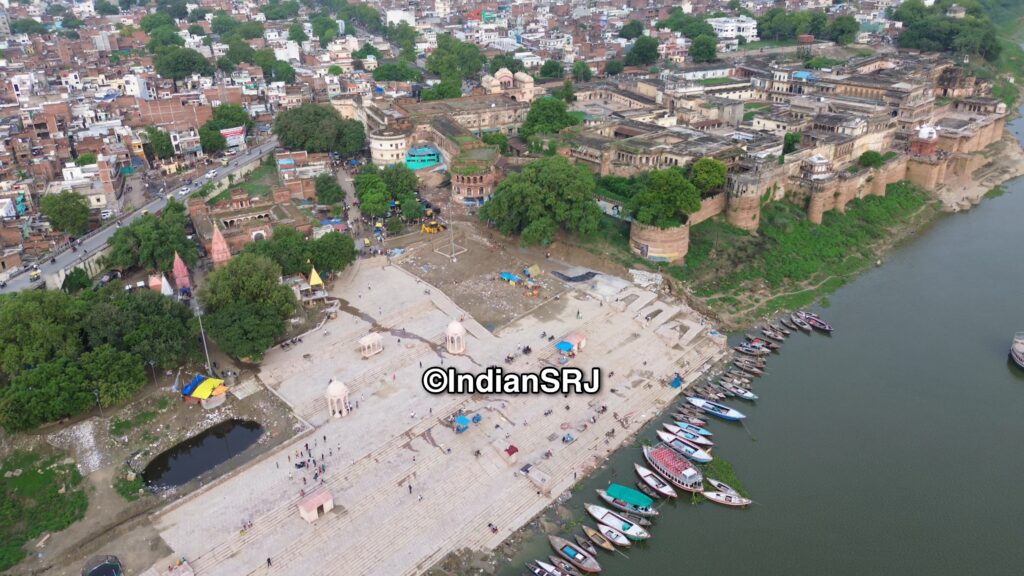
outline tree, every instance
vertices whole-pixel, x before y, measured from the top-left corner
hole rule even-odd
[[[297,22],[290,25],[288,29],[288,39],[295,42],[300,43],[308,41],[309,37],[305,32],[302,23]]]
[[[234,34],[243,39],[252,39],[261,38],[264,33],[264,26],[260,22],[254,21],[248,21],[240,24],[234,29]]]
[[[0,297],[0,325],[9,328],[0,331],[0,372],[12,377],[24,371],[59,357],[76,357],[83,347],[80,337],[84,307],[81,302],[60,291],[30,290]]]
[[[532,102],[526,119],[518,132],[523,139],[528,139],[535,134],[553,134],[566,127],[578,124],[579,120],[574,116],[568,113],[565,101],[553,98],[540,98]]]
[[[826,30],[826,36],[840,45],[845,45],[853,42],[859,30],[859,24],[853,16],[843,15],[834,19],[828,26]]]
[[[197,350],[198,323],[187,305],[149,290],[123,291],[118,286],[116,292],[96,299],[84,317],[83,328],[89,348],[96,349],[108,345],[135,355],[147,363],[152,362],[156,368],[172,368],[190,353]],[[117,318],[117,322],[111,322],[110,318]]]
[[[413,221],[422,217],[424,213],[423,206],[414,194],[405,194],[396,196],[398,200],[402,217],[408,221]]]
[[[165,132],[153,126],[148,126],[143,130],[147,136],[154,155],[160,159],[166,159],[174,156],[174,149],[169,135]]]
[[[295,69],[287,62],[278,60],[274,64],[272,69],[273,71],[273,79],[276,81],[281,81],[287,84],[294,84],[296,77]]]
[[[164,12],[155,12],[144,16],[143,16],[139,22],[139,27],[144,31],[148,33],[160,27],[175,27],[175,22],[173,18]]]
[[[196,74],[203,76],[213,76],[213,67],[209,61],[198,52],[189,48],[167,47],[155,59],[155,67],[158,74],[163,77],[171,79],[176,82]]]
[[[74,16],[65,16],[61,21],[61,28],[65,30],[75,30],[81,27],[84,23],[82,20]]]
[[[428,57],[426,61],[427,69],[441,77],[454,76],[460,80],[475,77],[481,70],[485,60],[478,47],[474,44],[461,42],[449,34],[442,34],[437,37],[437,47]]]
[[[503,132],[489,132],[482,134],[481,139],[484,143],[498,147],[501,154],[503,155],[507,155],[509,151],[508,137]]]
[[[290,150],[305,150],[309,152],[325,152],[332,151],[344,155],[351,155],[361,149],[365,142],[365,134],[362,124],[355,120],[342,119],[334,108],[312,103],[307,103],[278,114],[272,129],[284,147]]]
[[[343,69],[337,65],[332,65],[327,68],[327,73],[334,76],[339,76],[343,73]]]
[[[623,62],[616,60],[611,60],[606,62],[605,69],[606,74],[610,76],[615,76],[622,72],[624,68]]]
[[[574,92],[572,83],[567,78],[563,83],[562,87],[553,91],[552,94],[553,97],[564,101],[568,104],[573,102],[576,98]]]
[[[561,156],[552,156],[529,163],[519,173],[512,173],[496,187],[494,195],[480,210],[480,218],[489,222],[505,235],[521,234],[520,241],[526,244],[540,244],[550,242],[558,227],[572,233],[589,234],[596,231],[601,212],[593,196],[595,185],[593,176],[585,167],[571,164]]]
[[[631,20],[620,29],[618,36],[625,39],[630,40],[640,37],[644,31],[644,24],[636,20]]]
[[[69,294],[74,294],[92,286],[92,282],[87,272],[83,268],[76,267],[66,275],[60,289]]]
[[[127,401],[144,386],[146,378],[142,360],[137,356],[118,350],[111,346],[106,345],[81,355],[79,360],[86,379],[97,390],[100,404],[105,407],[113,406]]]
[[[587,82],[591,80],[592,76],[592,72],[589,66],[584,61],[578,61],[574,63],[572,70],[572,74],[575,81],[580,82]]]
[[[355,260],[356,253],[354,242],[351,236],[342,234],[338,232],[329,232],[312,243],[310,247],[310,260],[319,272],[328,274],[340,271],[344,269]]]
[[[643,36],[634,41],[634,44],[626,55],[625,64],[632,66],[647,66],[655,63],[658,59],[658,40],[647,36]]]
[[[195,243],[188,239],[185,228],[187,216],[184,204],[170,200],[158,217],[152,214],[147,214],[116,230],[109,242],[110,250],[106,257],[106,265],[118,270],[126,270],[137,266],[149,271],[167,272],[171,270],[176,252],[188,266],[193,265],[197,258]]]
[[[222,36],[226,35],[233,31],[238,25],[239,23],[235,20],[226,12],[222,10],[217,10],[211,20],[211,31],[215,34]]]
[[[224,57],[235,64],[246,63],[254,63],[256,51],[246,42],[239,38],[234,38],[228,42],[228,50]]]
[[[549,79],[562,78],[564,74],[564,71],[561,64],[554,60],[548,59],[542,66],[539,72],[540,77]]]
[[[421,91],[420,98],[423,101],[429,101],[458,98],[462,96],[462,81],[457,75],[450,75],[442,78],[441,82],[435,85]]]
[[[212,129],[205,125],[199,128],[200,145],[205,155],[212,155],[218,153],[226,149],[227,145],[225,137],[218,130]]]
[[[79,236],[88,231],[89,210],[88,201],[82,196],[70,190],[65,190],[58,193],[44,195],[40,201],[40,211],[46,216],[52,227],[59,231],[72,236]]]
[[[714,35],[715,33],[713,27],[700,17],[684,14],[680,8],[674,8],[667,19],[657,22],[657,29],[668,28],[675,32],[680,32],[685,38],[695,38],[703,34]]]
[[[85,166],[89,165],[96,164],[98,159],[96,154],[91,152],[87,152],[79,155],[75,160],[75,166]]]
[[[65,357],[44,363],[13,378],[8,386],[0,389],[0,424],[9,431],[26,430],[48,421],[52,421],[82,412],[95,405],[93,390],[79,365]]]
[[[861,154],[858,159],[858,163],[861,167],[872,168],[878,168],[882,166],[885,161],[882,155],[878,152],[872,150],[868,150]]]
[[[219,130],[244,126],[250,129],[254,124],[254,122],[249,114],[241,105],[229,103],[222,103],[213,108],[211,119],[204,124],[212,129]]]
[[[795,151],[801,141],[802,137],[801,133],[793,133],[787,132],[784,136],[783,156]]]
[[[711,195],[712,192],[723,187],[726,183],[727,166],[723,163],[710,157],[704,157],[693,163],[690,168],[689,178],[696,187],[702,198]]]
[[[11,21],[9,26],[12,33],[17,34],[47,34],[47,27],[35,19],[29,18],[24,18],[12,21]],[[117,9],[115,8],[115,14]]]
[[[635,221],[643,224],[656,226],[660,228],[670,228],[685,223],[687,215],[700,210],[700,194],[694,184],[687,180],[679,168],[674,167],[666,169],[651,171],[648,175],[644,187],[629,200],[628,208]]]
[[[265,353],[286,331],[285,319],[267,309],[243,303],[233,303],[223,307],[215,313],[210,313],[206,321],[207,330],[211,337],[225,353],[238,358],[261,359]]]
[[[403,164],[398,163],[383,168],[380,172],[380,176],[393,198],[397,198],[405,196],[414,196],[418,185],[418,179],[415,173]]]
[[[328,173],[317,176],[315,180],[315,190],[318,203],[324,205],[332,205],[341,201],[344,197],[344,193],[333,174]]]
[[[394,81],[417,81],[423,76],[416,67],[408,65],[405,61],[400,61],[396,63],[380,63],[374,71],[372,75],[374,79],[379,82]],[[461,86],[461,81],[458,85]]]
[[[717,41],[716,37],[707,35],[701,35],[694,39],[690,48],[689,53],[695,63],[704,63],[714,61],[717,57],[716,53]]]
[[[184,40],[179,34],[177,29],[171,26],[166,26],[155,29],[149,33],[150,39],[147,44],[147,50],[151,53],[155,54],[169,47],[176,46],[184,46]]]
[[[358,50],[352,53],[352,58],[357,59],[364,59],[371,56],[379,60],[382,58],[382,54],[376,47],[369,43],[366,43]]]
[[[116,15],[120,13],[119,7],[106,0],[94,0],[94,9],[97,14],[102,15]]]
[[[201,26],[197,24],[190,24],[187,29],[188,33],[193,36],[205,36],[206,34],[205,29]]]
[[[489,72],[493,74],[502,68],[507,69],[514,74],[517,72],[523,71],[525,68],[522,60],[516,59],[512,53],[497,54],[491,61],[488,67]]]
[[[358,174],[355,179],[355,187],[360,206],[360,211],[373,217],[382,217],[390,211],[390,195],[384,181],[378,173]]]
[[[270,0],[270,2],[263,6],[261,10],[264,14],[267,20],[275,21],[295,18],[299,12],[299,3],[294,0],[287,0],[283,2],[276,0]]]
[[[235,70],[235,64],[226,56],[219,57],[216,64],[217,68],[226,74],[229,74]]]

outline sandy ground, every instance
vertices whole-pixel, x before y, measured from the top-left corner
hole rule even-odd
[[[700,319],[684,306],[660,302],[655,294],[632,287],[627,281],[599,278],[544,302],[509,287],[512,310],[499,306],[495,322],[532,303],[541,307],[491,333],[458,301],[403,269],[380,260],[361,260],[334,283],[332,294],[342,300],[342,313],[298,346],[269,353],[259,377],[316,428],[236,474],[156,513],[153,520],[164,541],[200,574],[232,575],[241,574],[413,574],[422,572],[456,548],[490,550],[531,519],[679,393],[667,385],[673,373],[683,372],[693,377],[722,353],[722,340],[710,337]],[[541,331],[561,337],[579,330],[588,336],[587,348],[573,362],[580,368],[602,367],[607,377],[599,394],[559,396],[430,395],[421,388],[421,369],[441,364],[472,372],[493,364],[517,371],[534,371],[554,360],[552,344],[540,337]],[[331,492],[336,508],[311,525],[296,514],[301,491],[317,485]],[[330,419],[323,394],[331,377],[347,383],[355,410],[346,418]],[[488,257],[472,264],[467,253],[448,274],[481,282],[508,264]],[[467,354],[450,356],[441,346],[446,325],[459,317],[467,330]],[[361,360],[357,340],[372,330],[382,335],[384,352]],[[446,419],[460,409],[483,418],[465,433],[455,434]],[[326,475],[315,480],[307,469],[295,469],[293,460],[311,457],[326,465]],[[526,344],[535,350],[506,366],[505,357]],[[533,480],[519,471],[527,464],[535,465]],[[568,431],[577,439],[566,446],[560,440]],[[519,450],[512,459],[504,451],[512,444]],[[489,521],[500,527],[496,535],[486,528]],[[250,530],[240,532],[243,521],[254,522]],[[643,319],[660,309],[650,323]]]
[[[1024,175],[1024,151],[1012,133],[1005,132],[1001,141],[994,143],[984,150],[973,155],[971,166],[968,173],[958,178],[950,178],[936,194],[945,210],[954,212],[969,209],[980,202],[988,191],[1011,179]]]

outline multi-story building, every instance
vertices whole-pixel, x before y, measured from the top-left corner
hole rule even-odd
[[[742,37],[748,42],[753,42],[759,40],[757,33],[757,21],[753,18],[746,16],[740,16],[736,17],[724,17],[707,19],[706,22],[712,26],[719,39],[726,40],[732,40]]]

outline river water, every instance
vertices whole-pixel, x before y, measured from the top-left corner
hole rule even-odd
[[[694,506],[687,501],[663,504],[650,541],[626,551],[630,558],[599,552],[605,575],[819,575],[916,574],[962,576],[966,574],[1024,575],[1024,455],[1016,450],[1024,440],[1024,373],[1009,362],[1007,353],[1013,333],[1024,329],[1024,178],[1004,184],[1007,194],[984,202],[967,213],[943,216],[928,229],[888,255],[882,267],[870,270],[831,296],[831,306],[819,312],[837,328],[833,336],[794,335],[769,362],[769,374],[754,383],[760,399],[755,405],[733,400],[728,403],[747,413],[746,426],[712,422],[716,455],[729,461],[756,504],[746,510],[727,509],[708,502]],[[580,520],[584,501],[600,503],[593,490],[614,482],[634,486],[633,462],[643,462],[638,445],[618,451],[603,470],[582,483],[567,506]],[[545,537],[529,541],[504,574],[520,574],[525,560],[550,555]],[[660,419],[639,436],[651,442]],[[1021,139],[1024,123],[1019,118],[1010,128]]]

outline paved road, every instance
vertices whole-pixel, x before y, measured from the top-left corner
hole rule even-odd
[[[57,254],[55,264],[48,261],[38,264],[43,276],[81,261],[89,255],[103,249],[111,236],[116,232],[119,226],[109,225],[81,238],[81,243],[76,252],[65,250]],[[276,137],[271,137],[268,141],[230,159],[229,166],[212,166],[210,170],[216,169],[218,174],[214,180],[222,180],[252,159],[264,156],[274,150],[278,145]],[[129,223],[146,212],[154,213],[164,208],[167,202],[167,195],[172,193],[180,200],[184,199],[185,194],[179,194],[179,188],[165,192],[139,209],[120,218],[122,224]],[[0,293],[40,287],[42,280],[34,282],[30,281],[30,271],[26,270],[8,280],[7,285]],[[187,188],[192,192],[208,180],[204,175]]]

